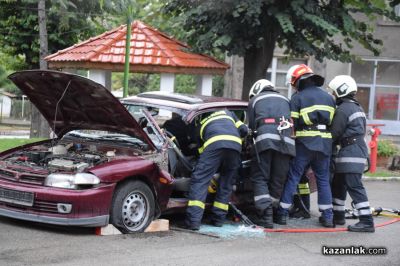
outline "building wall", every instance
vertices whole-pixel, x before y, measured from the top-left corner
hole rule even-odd
[[[324,87],[335,76],[344,74],[353,76],[357,83],[359,90],[357,95],[368,117],[368,124],[384,124],[382,131],[384,135],[391,135],[400,136],[400,23],[395,23],[379,17],[372,25],[375,27],[374,36],[383,41],[383,46],[380,55],[376,57],[369,51],[355,43],[351,53],[358,56],[359,61],[348,63],[343,63],[331,60],[326,60],[319,62],[313,58],[305,58],[304,60],[316,73],[325,77],[325,82]],[[278,71],[274,73],[273,64],[270,67],[267,71],[267,78],[273,79],[279,75]],[[280,60],[284,55],[280,48],[275,51],[275,60]],[[288,65],[298,64],[299,60],[293,60]],[[286,92],[290,98],[290,90]],[[361,17],[359,15],[359,19],[366,19]]]

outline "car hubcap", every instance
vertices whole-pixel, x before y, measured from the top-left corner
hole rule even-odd
[[[143,194],[137,192],[133,192],[128,195],[124,200],[122,208],[122,215],[123,221],[126,227],[130,228],[128,229],[133,229],[141,225],[146,218],[147,208],[147,201]]]

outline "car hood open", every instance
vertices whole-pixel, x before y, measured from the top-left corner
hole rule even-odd
[[[82,129],[101,130],[117,132],[140,138],[154,148],[154,145],[135,119],[130,114],[122,104],[103,86],[87,78],[73,74],[55,71],[41,70],[29,70],[12,73],[9,77],[16,85],[30,100],[37,108],[45,118],[54,132],[60,137],[72,130]]]

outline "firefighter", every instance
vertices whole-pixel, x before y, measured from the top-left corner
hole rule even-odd
[[[199,230],[205,206],[205,202],[207,195],[207,189],[213,176],[219,171],[220,176],[218,180],[217,190],[211,211],[212,211],[211,223],[216,226],[220,227],[223,223],[228,210],[228,204],[233,185],[234,178],[237,176],[240,163],[240,154],[242,146],[242,142],[241,137],[245,137],[248,132],[247,126],[236,117],[234,113],[226,110],[211,113],[200,121],[198,128],[199,132],[199,142],[202,146],[198,150],[200,155],[191,178],[188,197],[189,199],[186,214],[185,224],[186,228],[193,230]]]
[[[296,141],[296,157],[291,160],[288,176],[280,202],[275,222],[279,224],[287,224],[288,209],[292,204],[293,196],[296,192],[296,188],[307,166],[310,165],[314,172],[317,180],[318,194],[318,206],[321,213],[320,223],[325,227],[333,227],[332,196],[329,181],[329,170],[330,158],[332,147],[332,137],[328,127],[331,124],[335,108],[335,102],[332,96],[326,91],[320,88],[324,82],[324,78],[313,73],[312,69],[305,64],[292,66],[287,73],[287,79],[293,88],[297,91],[291,98],[291,115],[294,121]]]
[[[359,215],[359,222],[354,225],[347,226],[349,231],[362,232],[375,232],[374,224],[366,191],[362,183],[361,179],[368,157],[368,150],[364,137],[366,133],[366,116],[362,108],[355,98],[357,91],[357,87],[356,83],[352,77],[345,75],[339,75],[332,79],[328,87],[333,90],[333,94],[336,98],[337,108],[333,120],[331,129],[334,145],[341,145],[335,160],[335,172],[332,184],[332,190],[334,217],[334,223],[341,225],[345,225],[345,206],[346,192],[348,192],[354,203]]]
[[[248,115],[249,127],[253,133],[255,155],[251,164],[251,178],[253,185],[255,207],[260,218],[259,225],[268,228],[273,228],[273,216],[272,201],[278,201],[281,195],[285,181],[286,181],[290,158],[295,155],[295,141],[291,137],[290,108],[289,100],[274,89],[274,85],[269,81],[265,79],[261,79],[254,83],[250,91],[249,96]]]

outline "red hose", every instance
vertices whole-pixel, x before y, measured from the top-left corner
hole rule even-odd
[[[301,233],[330,232],[340,232],[349,231],[347,230],[349,229],[340,227],[341,228],[311,228],[295,229],[291,228],[283,229],[271,229],[263,228],[264,233],[265,232],[274,233],[278,232],[289,233]],[[400,221],[400,218],[396,218],[386,222],[378,224],[377,223],[374,228],[381,227]]]

